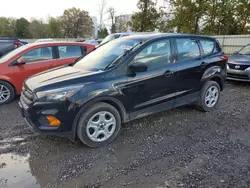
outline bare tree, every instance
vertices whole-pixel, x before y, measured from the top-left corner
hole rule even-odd
[[[99,21],[99,29],[101,30],[103,28],[104,24],[104,19],[103,21],[104,17],[105,12],[106,14],[106,9],[105,11],[107,4],[107,0],[100,0],[100,2],[98,6]]]
[[[114,8],[112,7],[111,6],[108,10],[109,15],[109,19],[111,19],[111,33],[115,33],[116,31],[116,18],[115,13],[116,13]]]

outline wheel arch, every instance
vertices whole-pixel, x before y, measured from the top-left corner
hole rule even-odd
[[[214,81],[218,83],[222,92],[223,88],[224,89],[225,84],[225,80],[222,75],[222,70],[220,66],[214,66],[212,67],[211,67],[205,71],[202,77],[202,78],[204,85],[209,81]]]
[[[99,102],[103,102],[108,104],[114,107],[118,110],[119,114],[120,114],[122,123],[128,122],[129,120],[129,116],[124,106],[118,99],[111,97],[99,97],[94,99],[93,99],[85,103],[80,106],[76,116],[75,116],[72,128],[72,140],[75,141],[76,139],[76,137],[77,125],[81,116],[84,111],[85,110],[90,107],[90,106]]]

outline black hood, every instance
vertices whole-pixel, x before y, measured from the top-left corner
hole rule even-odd
[[[228,62],[231,63],[247,64],[250,64],[250,55],[244,55],[237,54],[230,56]]]
[[[69,66],[66,67],[54,69],[37,74],[29,78],[25,81],[26,86],[32,91],[37,90],[39,87],[39,90],[45,87],[51,87],[55,86],[57,87],[61,87],[65,85],[69,85],[80,84],[81,81],[85,82],[84,81],[84,78],[88,78],[89,76],[102,73],[103,72],[97,71],[90,71],[77,69],[73,67]],[[87,81],[89,81],[89,79],[85,79]]]

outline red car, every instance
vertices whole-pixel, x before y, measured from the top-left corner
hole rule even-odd
[[[21,93],[23,83],[25,79],[37,73],[53,68],[64,65],[69,64],[75,61],[79,56],[84,56],[93,50],[95,47],[94,45],[75,42],[48,42],[44,43],[36,43],[28,44],[18,48],[4,56],[0,60],[0,104],[5,104],[11,102],[15,96]]]

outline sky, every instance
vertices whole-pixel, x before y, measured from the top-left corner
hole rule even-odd
[[[50,16],[58,16],[62,15],[64,10],[70,8],[75,7],[89,12],[90,16],[98,16],[98,6],[101,0],[39,0],[41,1],[35,0],[1,0],[0,12],[0,16],[9,17],[13,17],[18,18],[23,17],[29,20],[32,18],[42,19],[46,20]],[[114,7],[118,15],[123,14],[127,14],[135,12],[137,9],[136,5],[138,0],[107,0],[107,7]]]

